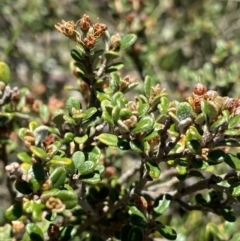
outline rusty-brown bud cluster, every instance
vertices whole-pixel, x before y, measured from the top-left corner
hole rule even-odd
[[[62,22],[60,23],[55,24],[55,28],[60,32],[62,33],[69,38],[73,40],[76,40],[76,38],[75,23],[72,21],[68,21],[62,20]]]
[[[54,212],[59,213],[57,212],[62,212],[65,208],[65,206],[59,198],[51,197],[47,200],[46,205],[46,207]]]
[[[79,21],[79,27],[83,33],[87,33],[92,25],[90,18],[88,15],[84,14],[83,16]]]
[[[240,114],[240,97],[236,97],[238,98],[228,98],[228,100],[226,104],[226,108],[233,114],[231,115],[236,115]]]
[[[192,107],[196,112],[200,112],[200,110],[201,100],[205,98],[204,96],[207,92],[207,87],[204,85],[200,83],[198,83],[194,88],[192,95],[187,99],[189,103],[190,103]]]
[[[194,88],[194,90],[191,96],[187,98],[188,101],[194,110],[195,112],[199,113],[201,109],[201,101],[204,99],[211,102],[215,107],[218,112],[220,112],[225,109],[229,111],[233,117],[234,116],[240,113],[240,97],[234,98],[225,97],[219,96],[218,92],[216,91],[211,90],[207,90],[206,86],[200,83],[198,83]]]
[[[62,22],[55,25],[55,28],[69,38],[74,41],[80,44],[86,49],[90,50],[94,48],[97,39],[101,37],[105,32],[107,30],[107,26],[106,25],[102,23],[98,23],[92,24],[92,23],[89,16],[85,14],[75,23],[72,21],[66,21],[62,20]],[[76,28],[77,28],[78,26],[81,31],[78,32]]]

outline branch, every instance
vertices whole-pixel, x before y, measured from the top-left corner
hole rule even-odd
[[[168,170],[166,170],[160,175],[159,179],[158,179],[151,181],[148,182],[145,187],[146,187],[146,189],[152,186],[154,186],[158,184],[163,183],[165,185],[166,182],[164,182],[164,179],[166,179],[170,177],[170,178],[174,176],[176,176],[177,172],[176,169],[172,168]]]
[[[209,208],[208,208],[201,206],[196,205],[192,205],[183,201],[180,199],[175,199],[175,201],[177,201],[180,205],[182,207],[186,210],[190,211],[197,210],[201,211],[214,212]]]
[[[126,172],[122,174],[122,175],[118,180],[118,184],[122,185],[123,183],[127,183],[130,178],[139,171],[142,165],[142,163],[137,163],[139,164],[135,164],[137,165],[131,169],[130,169]]]
[[[86,184],[82,182],[80,185],[79,189],[78,202],[79,204],[86,213],[91,215],[92,216],[96,217],[97,214],[96,213],[89,204],[86,200],[85,198],[86,190]]]
[[[96,217],[92,217],[88,219],[81,225],[80,226],[77,232],[77,234],[81,234],[82,232],[86,231],[87,228],[97,222],[101,219],[108,215],[109,213],[113,213],[115,211],[123,205],[129,202],[130,198],[131,200],[129,193],[126,193],[123,198],[117,201],[110,207],[106,206],[103,208],[104,212],[102,215]]]
[[[78,230],[77,233],[80,234],[85,231],[88,227],[94,224],[104,217],[120,208],[120,207],[125,205],[130,201],[135,198],[136,195],[139,195],[144,187],[148,180],[148,174],[146,170],[144,173],[144,174],[137,185],[129,192],[131,193],[127,192],[123,197],[123,198],[115,202],[111,207],[107,206],[106,205],[103,209],[103,214],[98,216],[94,216],[86,220],[85,223],[82,224]],[[144,165],[141,165],[140,169],[145,167],[144,166]]]
[[[227,189],[216,184],[218,183],[222,181],[223,181],[223,177],[225,177],[226,174],[225,173],[222,178],[222,176],[217,176],[213,175],[209,178],[202,180],[201,180],[194,184],[187,187],[182,188],[181,190],[176,191],[171,195],[173,195],[173,199],[178,199],[182,197],[195,192],[198,191],[206,189],[214,189],[218,191],[221,189],[222,192],[224,188],[224,190]]]

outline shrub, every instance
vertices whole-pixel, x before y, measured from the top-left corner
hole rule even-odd
[[[1,109],[0,120],[1,142],[1,158],[5,164],[5,168],[14,185],[13,203],[6,211],[7,222],[0,230],[1,240],[15,239],[27,241],[110,240],[134,241],[158,239],[162,237],[169,240],[184,239],[186,232],[178,225],[185,222],[178,215],[186,212],[199,213],[212,213],[227,221],[222,223],[208,222],[204,234],[204,240],[230,239],[232,234],[232,226],[228,223],[236,221],[232,206],[238,202],[240,193],[239,169],[240,157],[238,150],[240,130],[240,99],[221,95],[198,82],[185,101],[170,100],[168,93],[149,76],[145,76],[143,85],[131,76],[126,76],[120,71],[123,67],[123,63],[118,61],[121,52],[136,42],[136,35],[131,33],[123,36],[116,34],[110,35],[105,24],[92,22],[87,14],[77,21],[63,21],[55,25],[57,30],[76,43],[76,48],[70,51],[74,62],[71,69],[77,78],[77,88],[68,86],[69,90],[74,89],[83,95],[81,100],[73,96],[67,98],[65,102],[50,97],[47,105],[36,99],[27,88],[12,88],[8,85],[10,78],[10,70],[4,62],[0,63],[1,90]],[[14,148],[18,149],[17,159],[8,164],[8,152]],[[142,91],[133,98],[128,92],[139,84]],[[175,216],[181,221],[173,223]]]

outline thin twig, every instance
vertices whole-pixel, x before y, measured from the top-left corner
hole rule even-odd
[[[222,191],[226,189],[227,188],[220,186],[216,184],[220,182],[224,179],[220,176],[218,176],[212,175],[211,177],[203,180],[198,181],[198,182],[186,187],[182,188],[181,190],[175,191],[174,192],[172,195],[173,195],[173,199],[177,199],[200,190],[209,189],[213,189]]]
[[[142,163],[137,163],[136,166],[135,166],[131,169],[124,173],[122,175],[118,180],[118,184],[122,185],[123,183],[127,183],[129,179],[139,171],[141,167]]]
[[[172,168],[167,170],[166,170],[160,175],[159,179],[158,179],[151,181],[148,182],[145,187],[146,189],[152,186],[154,186],[162,182],[164,182],[164,184],[167,183],[163,181],[166,181],[164,180],[170,177],[175,176],[177,173],[176,169]]]
[[[79,189],[78,202],[79,204],[86,213],[91,215],[92,216],[96,217],[97,213],[94,211],[85,198],[86,192],[86,184],[82,182],[80,185]]]

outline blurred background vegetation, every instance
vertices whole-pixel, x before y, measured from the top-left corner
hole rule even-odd
[[[63,98],[68,93],[64,91],[64,84],[73,84],[77,81],[71,71],[70,64],[71,60],[70,51],[75,45],[54,29],[54,25],[63,19],[76,21],[86,12],[93,21],[107,24],[110,33],[117,33],[121,34],[134,33],[138,36],[138,40],[133,47],[121,56],[126,66],[123,74],[128,74],[142,81],[146,75],[151,75],[155,81],[165,88],[170,94],[170,99],[184,100],[192,90],[194,85],[200,81],[210,89],[216,90],[223,96],[235,97],[239,96],[240,86],[240,41],[240,2],[232,0],[153,0],[149,1],[139,0],[68,0],[64,1],[54,0],[37,0],[33,1],[23,0],[14,1],[10,0],[0,0],[0,59],[8,63],[12,71],[12,84],[21,87],[26,86],[31,89],[34,95],[46,102],[48,101],[48,97],[54,94],[59,98]],[[206,215],[196,211],[187,215],[183,212],[181,217],[169,214],[169,220],[179,233],[178,240],[204,240],[206,228],[213,228],[211,222],[218,225],[219,240],[229,240],[236,241],[240,239],[236,232],[240,224],[239,219],[235,224],[225,223],[219,218],[211,214]],[[138,91],[142,92],[140,83]]]

